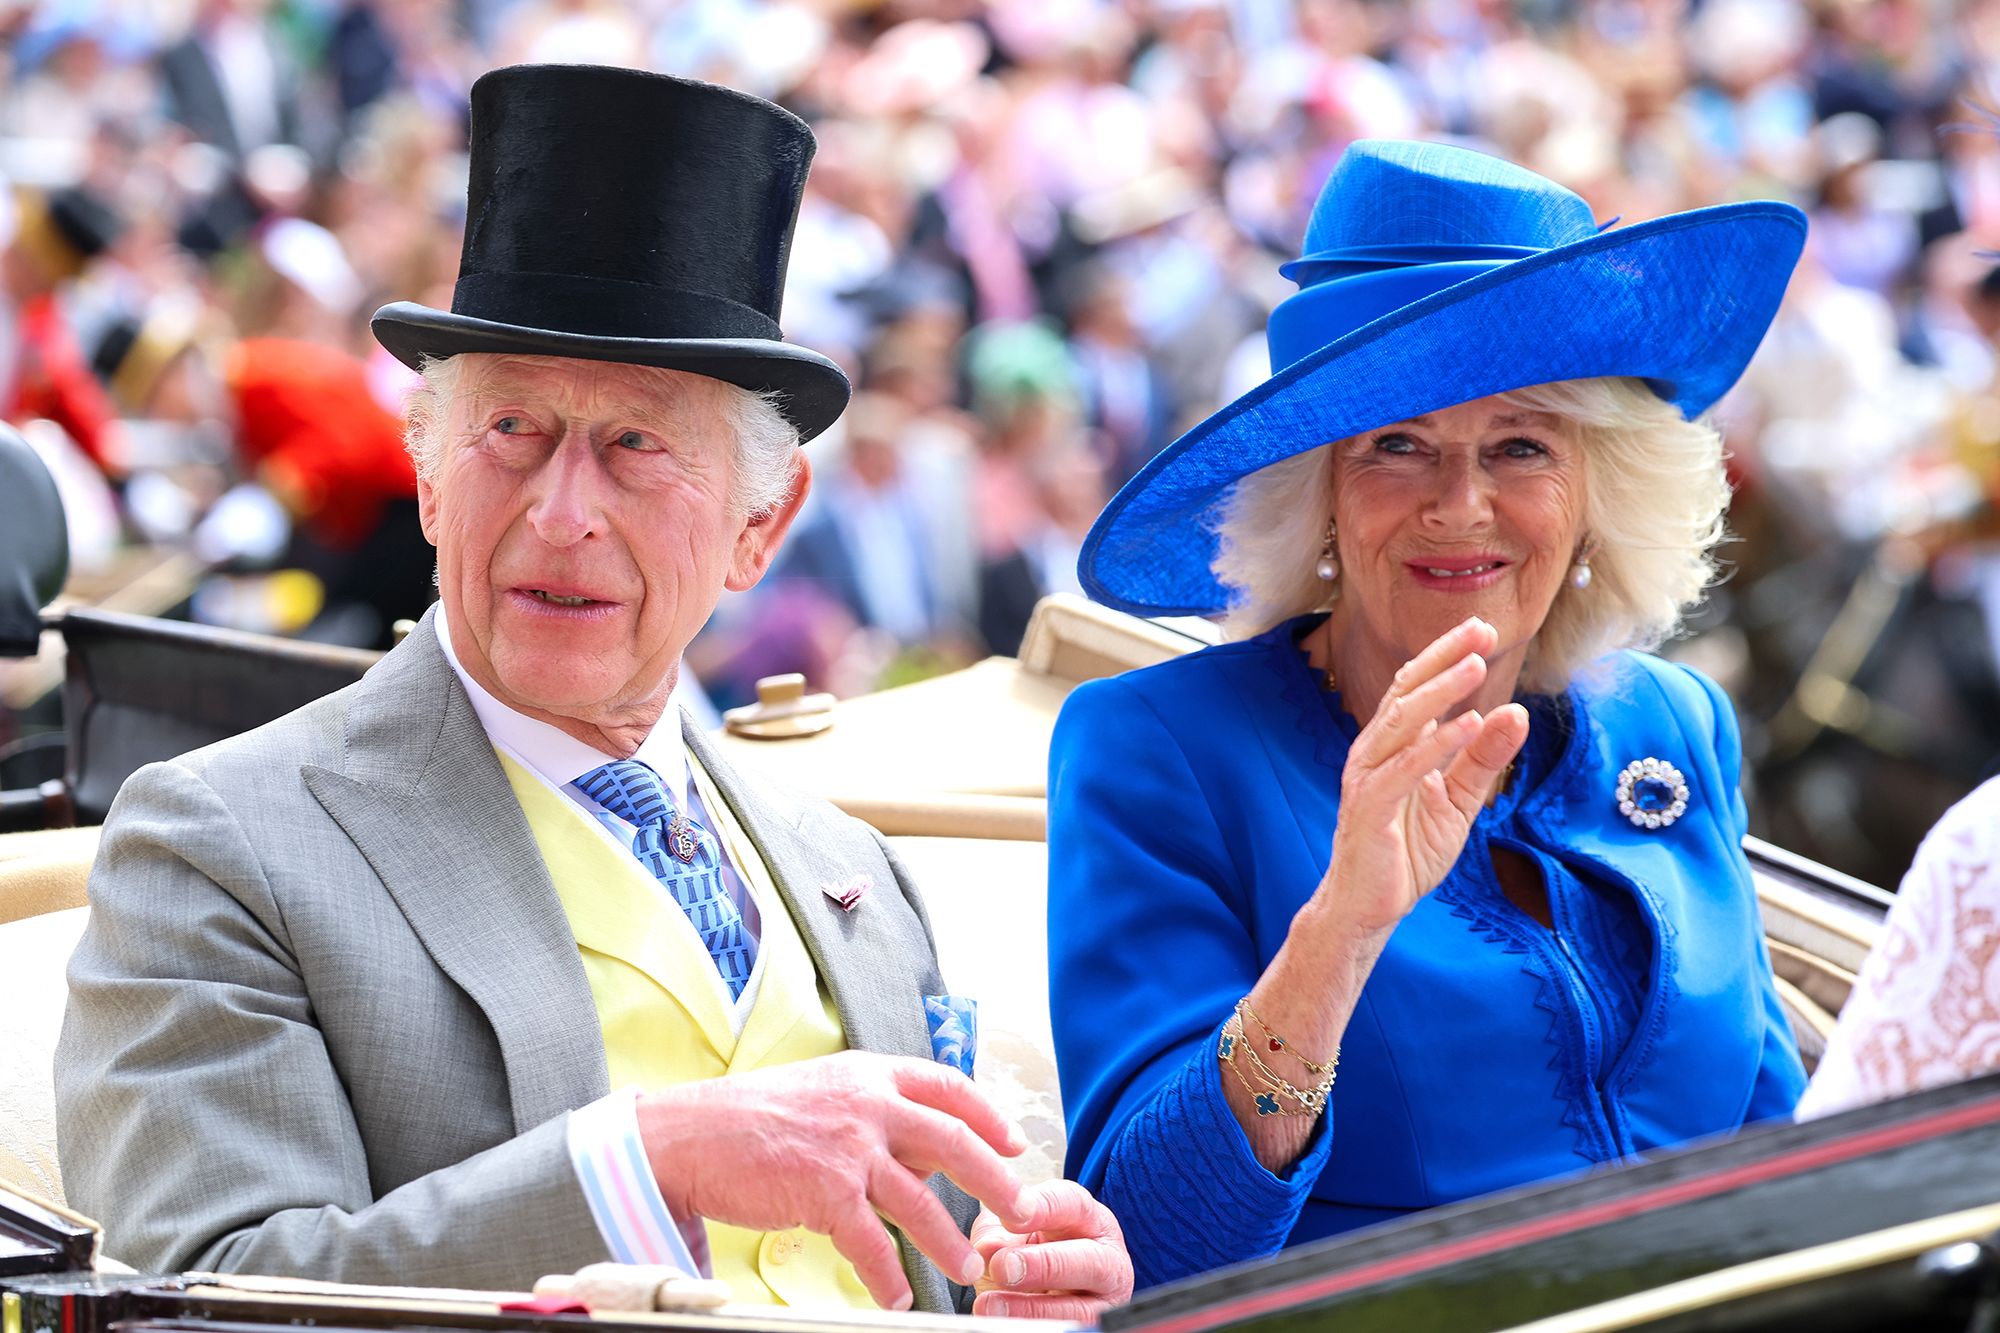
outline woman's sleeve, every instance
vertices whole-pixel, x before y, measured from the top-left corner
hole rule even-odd
[[[1791,1116],[1807,1081],[1789,1019],[1779,998],[1765,938],[1760,925],[1754,932],[1754,972],[1764,1018],[1763,1054],[1744,1115],[1745,1123]],[[1740,730],[1731,701],[1707,676],[1691,672],[1708,696],[1715,720],[1714,744],[1728,802],[1725,823],[1741,868],[1741,882],[1754,894],[1754,880],[1741,844],[1748,831],[1747,809],[1740,786],[1742,755]],[[1752,920],[1761,924],[1761,912],[1753,912]]]
[[[1988,781],[1948,811],[1924,838],[1887,914],[1881,935],[1866,959],[1797,1113],[1802,1120],[1988,1073],[2000,1065],[2000,971],[1988,961],[2000,957],[2000,777]]]
[[[1215,1044],[1235,1002],[1257,982],[1262,962],[1249,930],[1250,896],[1204,787],[1235,775],[1197,772],[1149,700],[1127,681],[1115,679],[1084,684],[1067,700],[1052,740],[1049,791],[1049,956],[1052,1020],[1069,1135],[1067,1172],[1094,1190],[1122,1221],[1141,1288],[1282,1249],[1329,1151],[1330,1132],[1321,1124],[1301,1157],[1283,1177],[1260,1165],[1224,1096]]]

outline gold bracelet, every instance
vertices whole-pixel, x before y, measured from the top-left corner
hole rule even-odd
[[[1282,1080],[1277,1080],[1260,1091],[1250,1080],[1236,1057],[1239,1052],[1248,1052],[1249,1048],[1243,1037],[1240,1019],[1233,1019],[1234,1028],[1225,1026],[1218,1048],[1218,1053],[1222,1063],[1228,1066],[1248,1093],[1259,1116],[1280,1115],[1317,1115],[1323,1104],[1323,1098],[1311,1099]],[[1299,1103],[1298,1109],[1287,1109],[1280,1100],[1280,1091],[1290,1096]],[[1273,1077],[1258,1061],[1257,1068],[1260,1076],[1269,1079]]]
[[[1313,1061],[1289,1049],[1289,1044],[1270,1030],[1254,1012],[1246,995],[1238,1002],[1235,1015],[1236,1030],[1244,1037],[1244,1048],[1260,1076],[1270,1088],[1295,1098],[1303,1106],[1315,1113],[1323,1108],[1333,1085],[1339,1057],[1338,1048],[1326,1062]],[[1254,1043],[1247,1039],[1247,1025],[1253,1022],[1264,1034],[1265,1041],[1273,1053],[1285,1051],[1316,1075],[1315,1085],[1306,1089],[1297,1088],[1271,1068],[1259,1054]]]
[[[1316,1062],[1293,1050],[1288,1041],[1272,1032],[1250,1006],[1248,996],[1246,995],[1238,1002],[1237,1009],[1239,1024],[1247,1033],[1247,1023],[1254,1023],[1263,1034],[1269,1049],[1273,1053],[1283,1052],[1289,1055],[1315,1076],[1325,1075],[1338,1065],[1338,1048],[1326,1062]]]
[[[1255,1072],[1267,1086],[1295,1099],[1303,1106],[1315,1113],[1322,1109],[1333,1082],[1333,1077],[1330,1072],[1311,1088],[1301,1089],[1293,1085],[1264,1062],[1255,1050],[1254,1044],[1246,1044],[1242,1049],[1249,1057]]]

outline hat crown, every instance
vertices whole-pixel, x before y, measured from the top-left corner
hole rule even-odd
[[[1280,268],[1301,290],[1276,307],[1266,331],[1273,366],[1285,367],[1393,311],[1487,271],[1595,236],[1599,232],[1588,204],[1572,191],[1523,168],[1473,150],[1433,143],[1360,139],[1347,148],[1317,197],[1301,258]]]
[[[492,70],[472,85],[467,210],[460,271],[448,312],[404,301],[382,307],[371,322],[378,341],[407,366],[463,354],[539,355],[649,366],[704,376],[766,395],[807,440],[838,419],[852,388],[835,361],[783,340],[779,317],[792,240],[814,144],[810,128],[793,114],[760,98],[697,81],[615,67],[543,65]]]
[[[646,337],[650,312],[669,302],[711,311],[711,335],[775,337],[793,226],[814,148],[806,123],[771,103],[716,86],[639,71],[593,66],[520,66],[491,71],[473,85],[466,227],[454,311],[503,320],[534,314],[534,321],[583,333]]]
[[[1317,200],[1306,232],[1304,260],[1331,259],[1355,250],[1389,247],[1405,250],[1434,247],[1517,247],[1525,251],[1546,249],[1588,238],[1598,230],[1588,204],[1578,194],[1530,171],[1483,153],[1448,145],[1392,140],[1359,140],[1348,146]],[[1302,274],[1308,284],[1322,274]]]

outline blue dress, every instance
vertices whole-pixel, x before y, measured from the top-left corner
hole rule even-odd
[[[1051,1010],[1069,1135],[1068,1168],[1121,1218],[1142,1288],[1424,1208],[1610,1162],[1791,1111],[1806,1079],[1774,988],[1746,857],[1737,723],[1719,688],[1696,672],[1638,653],[1618,653],[1562,696],[1529,700],[1533,726],[1511,788],[1477,819],[1458,865],[1398,926],[1366,984],[1344,1038],[1334,1094],[1302,1157],[1281,1177],[1258,1164],[1224,1097],[1215,1043],[1237,1000],[1253,987],[1324,873],[1338,814],[1340,773],[1357,726],[1319,686],[1296,642],[1311,620],[1076,689],[1065,705],[1051,746],[1049,796]],[[1642,830],[1619,812],[1615,783],[1626,763],[1652,756],[1674,764],[1690,788],[1685,815],[1669,827]],[[1504,897],[1490,864],[1496,845],[1526,854],[1542,868],[1555,927],[1543,927]]]

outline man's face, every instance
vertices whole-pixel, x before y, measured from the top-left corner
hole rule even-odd
[[[464,354],[436,474],[418,485],[423,530],[438,550],[439,588],[461,665],[502,702],[530,715],[605,729],[650,725],[665,705],[683,651],[710,614],[723,589],[746,590],[761,577],[805,494],[808,475],[803,463],[787,500],[769,516],[753,520],[732,509],[736,447],[721,410],[727,385],[678,371],[553,357]]]

